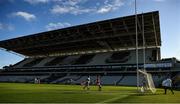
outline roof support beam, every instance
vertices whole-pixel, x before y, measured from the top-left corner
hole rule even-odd
[[[123,18],[123,23],[124,27],[127,32],[128,34],[129,32],[129,30],[127,25],[124,19]],[[135,45],[135,43],[132,38],[132,35],[130,35],[130,39],[133,45]]]
[[[131,32],[127,33],[122,33],[121,35],[117,34],[116,34],[112,36],[100,36],[95,38],[83,39],[79,39],[71,41],[61,42],[62,41],[58,42],[51,44],[52,43],[46,44],[41,44],[34,46],[25,47],[19,48],[14,49],[14,50],[18,50],[31,48],[42,47],[47,46],[58,45],[70,43],[80,42],[94,40],[105,39],[118,37],[123,36],[128,36],[134,34],[135,36],[134,32]],[[153,31],[147,31],[144,33],[151,33],[155,31]],[[141,32],[138,32],[139,35]]]
[[[157,38],[156,27],[154,17],[153,12],[152,14],[152,18],[153,26],[153,30],[155,38],[155,43],[157,47]]]

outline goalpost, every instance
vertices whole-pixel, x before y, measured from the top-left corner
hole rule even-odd
[[[141,88],[139,88],[142,93],[143,91],[143,93],[148,91],[148,90],[152,92],[153,93],[157,92],[156,91],[156,90],[153,79],[152,80],[152,75],[151,74],[146,72],[146,70],[138,70],[139,75],[139,79],[138,77],[139,81],[138,79],[140,86],[139,87]]]
[[[143,12],[142,15],[142,30],[143,46],[143,70],[140,70],[139,67],[139,62],[138,58],[139,60],[138,53],[138,31],[137,24],[138,26],[137,20],[138,22],[137,11],[137,0],[135,0],[135,26],[136,42],[136,64],[137,80],[137,90],[143,92],[150,90],[153,94],[154,92],[155,94],[156,90],[152,77],[152,75],[151,74],[146,72],[145,65],[145,59],[146,61],[145,54],[145,47],[146,43],[145,45],[144,29],[144,21]]]

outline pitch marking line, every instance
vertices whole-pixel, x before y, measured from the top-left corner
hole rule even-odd
[[[101,102],[95,104],[106,103],[111,102],[116,100],[124,98],[130,95],[125,95],[123,96],[119,96],[109,99],[105,100]]]

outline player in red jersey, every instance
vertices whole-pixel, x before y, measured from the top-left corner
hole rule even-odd
[[[101,91],[102,89],[101,80],[100,79],[100,75],[98,75],[96,81],[97,87],[98,85],[98,90]]]

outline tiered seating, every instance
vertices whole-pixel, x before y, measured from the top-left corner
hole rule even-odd
[[[99,53],[101,54],[97,54],[91,59],[93,60],[89,62],[88,65],[101,65],[106,64],[105,61],[105,60],[113,54],[110,53]]]
[[[81,76],[77,76],[71,75],[73,76],[68,76],[62,77],[56,80],[55,80],[52,82],[50,83],[60,83],[71,84],[75,84],[75,81],[81,78]]]
[[[91,61],[91,59],[96,55],[94,54],[91,54],[87,55],[83,55],[78,58],[75,62],[74,64],[85,64]]]
[[[61,63],[67,56],[60,56],[53,59],[53,60],[45,64],[45,66],[54,66]]]
[[[123,80],[125,76],[124,75],[122,76],[121,77],[116,83],[117,86],[122,80]]]
[[[30,62],[23,65],[23,67],[31,67],[41,62],[44,58],[36,58]]]
[[[119,83],[119,85],[127,85],[132,86],[137,84],[137,83],[136,79],[137,80],[136,76],[124,76],[124,77]]]
[[[87,76],[83,76],[81,77],[75,81],[76,84],[80,84],[85,81],[87,81],[85,80],[89,77]],[[91,82],[91,84],[95,84],[95,83],[97,76],[90,76]]]
[[[13,65],[13,68],[20,68],[24,66],[25,64],[29,63],[35,59],[32,58],[26,58],[16,64]]]
[[[29,82],[34,83],[34,78],[40,78],[41,79],[46,77],[48,76],[0,76],[0,82],[24,82],[22,83]]]
[[[101,83],[104,85],[114,85],[121,82],[118,80],[121,80],[125,77],[123,76],[101,76]],[[75,81],[76,84],[80,84],[81,83],[87,79],[87,76],[82,76],[81,78]],[[91,84],[96,84],[97,76],[90,76],[91,82]]]
[[[50,83],[60,78],[64,77],[64,75],[56,76],[57,75],[52,75],[48,77],[41,80],[42,83]]]
[[[49,77],[50,76],[32,76],[32,78],[31,79],[27,79],[26,82],[29,83],[35,83],[35,78],[36,78],[40,79],[40,83],[42,79],[45,79]]]
[[[26,57],[25,59],[24,59],[21,61],[13,65],[13,67],[16,67],[28,60]]]
[[[54,57],[47,57],[45,58],[39,63],[34,66],[35,67],[44,67],[46,63],[50,62],[50,61],[54,60]]]
[[[70,65],[74,64],[76,60],[81,56],[79,55],[73,55],[71,56],[67,56],[69,57],[65,58],[61,64],[64,65]]]
[[[128,61],[129,59],[130,52],[128,51],[125,51],[121,52],[113,53],[111,57],[106,60],[107,63],[124,63]]]
[[[114,85],[118,82],[121,77],[122,76],[103,76],[101,79],[102,84]]]

